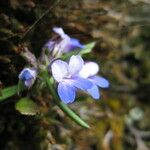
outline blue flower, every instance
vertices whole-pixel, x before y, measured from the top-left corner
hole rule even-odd
[[[71,38],[66,34],[64,32],[62,28],[55,27],[54,29],[53,27],[53,31],[58,35],[59,35],[60,38],[58,38],[54,40],[50,40],[45,44],[43,48],[45,49],[49,49],[47,50],[52,51],[52,55],[54,56],[58,56],[63,53],[66,53],[73,50],[77,48],[81,48],[81,49],[85,47],[80,43],[78,39],[72,38]]]
[[[98,73],[99,69],[99,68],[98,64],[97,64],[93,62],[89,62],[85,63],[83,67],[82,66],[82,70],[79,73],[80,77],[87,79],[91,82],[92,82],[92,86],[89,90],[88,88],[87,91],[94,99],[99,99],[100,97],[100,95],[98,87],[103,88],[107,88],[109,87],[109,83],[108,80],[100,76],[96,75]]]
[[[35,69],[25,68],[24,68],[19,75],[19,79],[23,81],[24,85],[29,88],[34,84],[37,74],[36,70]]]
[[[72,103],[75,99],[77,89],[85,90],[89,90],[87,89],[91,88],[92,84],[88,79],[84,79],[84,78],[78,76],[79,72],[80,72],[84,65],[84,62],[80,55],[76,55],[78,56],[72,56],[70,59],[69,63],[67,63],[61,60],[57,60],[53,62],[51,66],[52,74],[54,78],[58,83],[58,89],[57,87],[58,94],[60,98],[63,102],[67,104],[68,103]]]

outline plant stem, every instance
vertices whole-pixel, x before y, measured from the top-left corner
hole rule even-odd
[[[67,105],[60,101],[56,92],[54,89],[52,79],[51,81],[48,75],[45,75],[45,79],[48,89],[50,90],[56,104],[63,112],[67,114],[68,118],[69,117],[75,122],[79,125],[85,128],[90,128],[88,124],[84,121],[70,109]]]

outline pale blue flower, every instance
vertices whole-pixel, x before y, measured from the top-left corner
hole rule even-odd
[[[85,90],[89,90],[87,89],[91,88],[92,84],[88,79],[84,79],[84,78],[78,76],[79,72],[80,72],[84,65],[84,62],[80,55],[76,55],[78,56],[72,56],[70,59],[69,63],[67,63],[61,60],[57,60],[53,62],[51,66],[52,74],[54,78],[58,83],[58,89],[57,87],[58,94],[61,100],[65,103],[72,103],[75,99],[77,89]]]
[[[80,43],[78,39],[72,38],[71,38],[66,34],[64,32],[62,28],[55,27],[54,29],[53,27],[53,31],[58,35],[59,35],[59,38],[54,39],[50,40],[45,44],[43,48],[45,49],[45,48],[49,50],[51,53],[52,51],[52,55],[55,56],[57,55],[58,56],[63,53],[66,53],[75,49],[80,48],[81,48],[81,49],[85,47]]]
[[[37,74],[36,70],[32,68],[31,69],[29,68],[24,68],[19,75],[19,79],[23,81],[24,85],[29,88],[34,84]]]
[[[87,79],[91,82],[92,82],[92,86],[89,90],[88,88],[87,91],[94,99],[99,99],[100,97],[100,93],[98,87],[103,88],[107,88],[109,87],[109,83],[108,80],[102,77],[97,75],[98,71],[99,71],[99,67],[97,63],[92,62],[88,62],[87,63],[86,62],[82,68],[82,69],[79,73],[80,77]]]

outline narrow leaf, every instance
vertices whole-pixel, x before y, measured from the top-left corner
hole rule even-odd
[[[2,101],[16,94],[17,94],[17,90],[18,86],[16,85],[14,86],[8,87],[2,90],[1,93],[0,97],[0,101]]]
[[[25,97],[26,98],[22,98],[16,103],[15,107],[17,111],[18,110],[21,114],[26,115],[36,115],[38,112],[38,107],[36,103],[30,99]]]
[[[83,55],[91,52],[94,47],[96,43],[97,42],[92,42],[90,43],[85,45],[85,47],[78,53],[81,55]]]
[[[15,95],[18,93],[18,85],[13,85],[15,86],[8,87],[2,90],[0,96],[0,102],[5,100],[6,99]],[[21,90],[19,91],[23,91],[25,88],[25,87],[23,87],[19,89]]]
[[[69,58],[73,55],[79,55],[77,54],[82,55],[83,55],[91,52],[94,47],[96,43],[97,42],[93,42],[89,43],[85,45],[84,44],[84,48],[79,50],[80,49],[74,50],[63,55],[62,58],[63,59],[65,60]]]
[[[70,59],[69,58],[73,55],[78,55],[80,51],[81,50],[76,49],[78,50],[76,50],[63,54],[64,55],[60,57],[64,60]]]

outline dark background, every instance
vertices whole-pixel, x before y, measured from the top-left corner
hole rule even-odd
[[[149,119],[150,111],[149,106],[150,94],[150,4],[149,0],[63,0],[59,1],[53,0],[1,0],[0,4],[0,85],[1,89],[12,85],[17,84],[19,72],[23,69],[26,64],[25,60],[20,55],[21,51],[20,46],[25,44],[38,58],[43,45],[52,35],[52,27],[57,26],[63,28],[65,32],[71,36],[80,39],[81,42],[85,44],[92,41],[98,42],[91,53],[84,56],[86,60],[96,61],[100,66],[100,74],[107,78],[110,82],[111,86],[108,90],[101,90],[101,100],[95,101],[86,95],[80,94],[75,103],[70,106],[83,118],[90,124],[91,129],[83,129],[76,125],[62,113],[59,109],[52,106],[49,95],[39,91],[37,96],[34,96],[34,100],[38,103],[42,114],[35,116],[25,116],[20,114],[15,110],[14,105],[18,98],[17,96],[10,99],[4,102],[0,103],[0,150],[48,150],[110,150],[148,150],[150,146],[150,123]],[[28,32],[29,27],[48,9],[51,11],[46,15]]]

